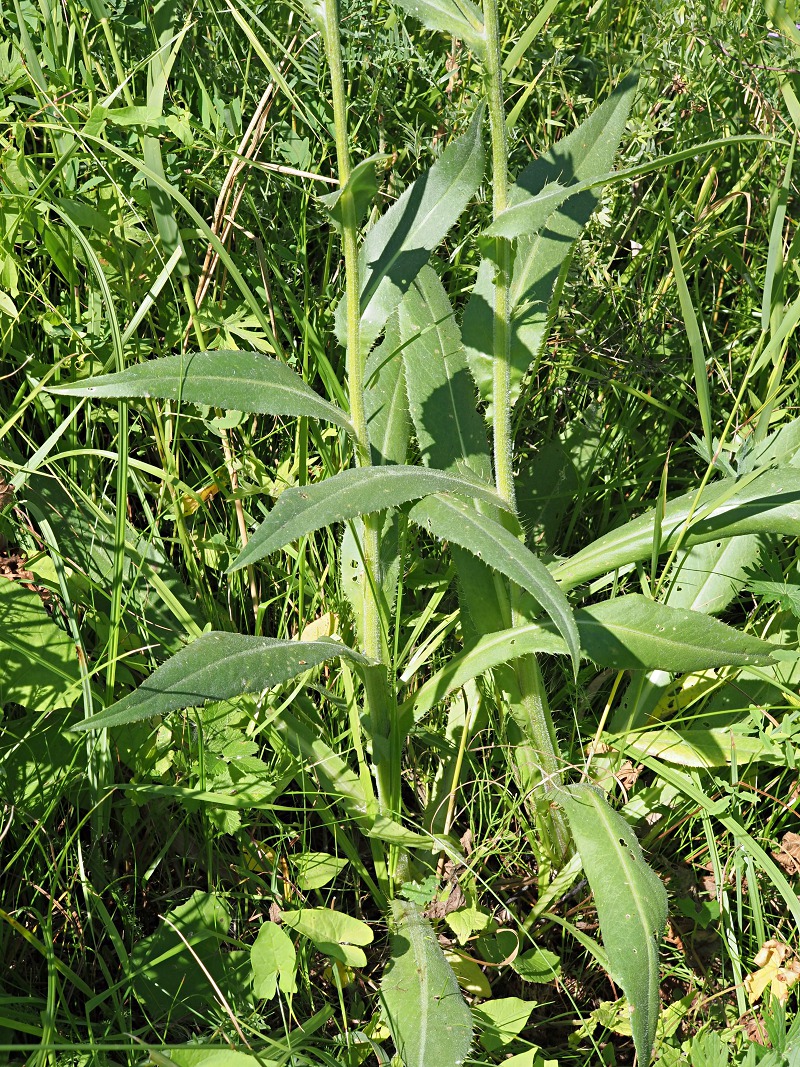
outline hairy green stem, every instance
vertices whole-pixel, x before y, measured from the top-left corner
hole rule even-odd
[[[351,416],[356,438],[356,460],[361,467],[371,463],[364,394],[364,355],[361,350],[360,323],[360,288],[358,246],[358,222],[352,193],[348,185],[351,169],[348,136],[347,104],[337,5],[337,0],[324,0],[324,40],[331,81],[338,175],[342,192],[342,247],[345,269],[346,333],[346,365]],[[387,656],[381,631],[378,595],[380,548],[380,515],[365,515],[364,520],[364,565],[363,616],[364,652],[371,660],[384,665],[379,676],[371,677],[366,687],[373,739],[373,754],[376,770],[379,803],[384,811],[396,811],[399,806],[399,758],[394,727],[396,716],[393,711],[386,667]]]
[[[499,494],[514,507],[515,501],[513,470],[513,445],[511,427],[510,382],[511,347],[510,300],[511,244],[507,239],[496,237],[494,254],[496,273],[494,285],[493,356],[493,443],[496,486]],[[488,106],[491,136],[493,207],[493,219],[497,218],[508,207],[508,149],[504,102],[497,0],[484,0],[484,17],[487,39],[486,69]]]
[[[510,290],[512,259],[510,241],[498,237],[494,244],[495,279],[494,286],[492,416],[495,480],[498,493],[515,509],[510,375],[511,365],[511,305]],[[560,782],[562,764],[543,678],[535,655],[518,660],[515,670],[519,691],[519,704],[512,706],[511,712],[530,745],[541,772],[544,791],[551,792]],[[508,206],[509,194],[507,130],[506,126],[497,0],[484,0],[483,9],[487,41],[486,74],[491,141],[493,196],[493,219],[497,219]],[[548,813],[542,832],[557,863],[566,855],[568,836],[560,812]],[[528,621],[518,607],[519,589],[512,588],[512,626]]]

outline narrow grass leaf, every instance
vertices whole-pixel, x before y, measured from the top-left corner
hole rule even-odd
[[[467,132],[447,147],[437,162],[410,185],[367,234],[359,255],[361,287],[361,342],[364,353],[369,351],[432,251],[441,241],[456,222],[481,182],[484,171],[484,152],[481,135],[484,106],[480,104]],[[345,335],[344,306],[341,302],[337,314],[337,336],[343,344]]]
[[[699,495],[693,492],[670,501],[664,509],[661,551],[669,551],[675,544],[691,514],[692,520],[681,542],[685,547],[747,533],[775,533],[800,536],[800,469],[786,467],[761,473],[755,478],[714,482]],[[652,551],[655,511],[649,511],[620,528],[603,535],[572,557],[553,568],[553,576],[568,589],[611,572],[620,567],[648,559]]]
[[[679,252],[667,209],[667,232],[674,275],[682,314],[691,351],[695,385],[704,438],[709,455],[713,454],[712,429],[712,419],[708,373],[704,348],[700,328],[685,278]]]
[[[275,415],[307,416],[336,424],[352,433],[352,427],[345,413],[316,394],[300,376],[283,363],[258,353],[232,350],[217,350],[149,360],[115,374],[101,375],[71,384],[53,387],[51,391],[58,394],[102,398],[134,397],[168,399],[232,410]]]
[[[398,465],[349,469],[321,482],[284,491],[267,518],[255,532],[232,566],[232,571],[252,563],[304,535],[331,524],[394,507],[433,493],[450,492],[486,501],[499,506],[502,502],[492,487],[466,478],[425,468]]]
[[[258,693],[280,684],[330,660],[345,657],[361,667],[369,664],[365,657],[344,645],[331,640],[308,642],[281,640],[221,632],[208,632],[164,663],[137,689],[113,705],[77,725],[74,729],[104,729],[203,704],[209,701],[229,700],[246,693]]]
[[[462,996],[456,976],[445,957],[430,923],[422,917],[420,908],[412,902],[396,899],[391,903],[394,931],[391,942],[391,958],[381,983],[380,996],[386,1020],[399,1056],[405,1067],[459,1067],[468,1055],[472,1039],[472,1015]]]
[[[409,513],[410,518],[442,540],[446,540],[466,549],[530,593],[553,621],[566,643],[576,670],[580,655],[580,640],[572,609],[565,597],[542,562],[510,531],[493,519],[450,497],[436,496],[428,498],[413,506]]]
[[[595,899],[602,936],[609,961],[611,976],[622,988],[630,1007],[630,1020],[639,1064],[646,1065],[650,1062],[659,1014],[659,943],[667,917],[667,897],[663,884],[647,864],[637,838],[624,818],[613,810],[599,791],[588,785],[578,785],[559,792],[558,801],[566,813],[583,866]]]
[[[446,33],[448,36],[460,38],[479,54],[483,54],[487,45],[481,10],[469,0],[393,0],[396,4],[423,24],[426,28]]]

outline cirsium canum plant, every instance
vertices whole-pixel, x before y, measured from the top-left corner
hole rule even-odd
[[[206,632],[167,661],[138,689],[81,724],[96,731],[277,687],[335,660],[358,676],[364,711],[350,720],[351,758],[325,743],[319,710],[309,701],[285,707],[263,726],[270,744],[285,755],[299,780],[312,773],[325,800],[363,834],[372,863],[368,882],[393,931],[392,954],[382,985],[383,1010],[399,1055],[406,1067],[445,1067],[463,1062],[472,1044],[472,1014],[411,887],[442,855],[457,863],[465,860],[450,833],[452,809],[419,832],[401,790],[405,741],[437,704],[464,690],[468,695],[459,752],[443,756],[443,799],[455,795],[464,747],[476,725],[474,680],[493,670],[520,795],[538,829],[540,886],[567,864],[582,865],[594,894],[609,972],[626,994],[640,1064],[650,1060],[659,1008],[658,942],[666,919],[666,895],[629,826],[591,783],[568,781],[539,661],[540,654],[569,656],[575,671],[582,657],[615,671],[691,671],[768,661],[769,646],[699,612],[640,595],[624,595],[580,607],[579,587],[612,571],[738,536],[785,530],[797,473],[770,474],[773,456],[752,477],[708,482],[696,494],[667,503],[549,567],[526,545],[515,498],[513,412],[522,381],[538,358],[574,243],[597,205],[597,188],[621,177],[610,172],[637,88],[630,77],[573,132],[513,177],[509,173],[497,0],[402,0],[401,5],[431,29],[459,36],[483,68],[485,92],[468,126],[362,237],[364,215],[376,192],[376,158],[352,161],[336,0],[304,0],[308,17],[324,42],[330,77],[339,186],[322,201],[341,242],[345,284],[336,317],[336,338],[346,351],[348,410],[324,399],[282,361],[254,352],[206,351],[198,332],[199,352],[155,359],[57,390],[66,395],[123,400],[146,397],[326,422],[350,439],[353,465],[316,483],[287,489],[242,550],[232,569],[243,568],[326,526],[344,524],[340,575],[356,621],[357,648],[332,639],[289,641],[224,632]],[[413,692],[404,687],[396,651],[398,588],[414,530],[447,544],[458,579],[462,648]],[[437,270],[435,253],[485,180],[488,130],[493,219],[480,238],[481,263],[460,324]],[[290,921],[346,965],[363,966],[367,937],[343,921],[325,934],[300,909]],[[290,947],[267,923],[258,953],[271,961],[255,992],[269,997]],[[626,732],[642,724],[636,698],[627,701]],[[147,172],[158,185],[157,146],[151,145]],[[627,733],[617,732],[617,748],[626,752]],[[180,244],[165,224],[162,241]]]

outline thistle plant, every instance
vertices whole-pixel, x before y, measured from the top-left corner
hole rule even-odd
[[[410,887],[446,859],[466,863],[458,841],[450,835],[452,806],[421,831],[400,790],[406,741],[432,709],[492,673],[519,791],[537,830],[537,871],[542,894],[567,864],[574,875],[582,865],[595,897],[608,969],[627,997],[639,1063],[650,1061],[659,1009],[658,943],[666,920],[666,893],[628,824],[590,781],[573,781],[560,751],[540,656],[567,656],[576,675],[582,657],[615,671],[691,671],[768,661],[770,646],[697,612],[634,593],[580,606],[580,586],[614,570],[724,537],[783,528],[782,508],[757,506],[785,491],[766,476],[743,483],[709,483],[689,501],[672,501],[567,558],[546,564],[526,543],[515,494],[514,405],[544,343],[575,241],[596,207],[601,185],[630,176],[611,169],[637,89],[630,76],[576,130],[511,176],[497,0],[400,0],[400,6],[430,29],[459,37],[482,67],[484,96],[475,102],[471,122],[363,235],[364,215],[377,190],[375,157],[353,162],[337,0],[303,0],[308,21],[323,40],[330,81],[338,187],[320,201],[339,237],[345,277],[334,330],[346,354],[346,408],[324,399],[282,360],[247,351],[203,351],[163,357],[53,390],[64,395],[125,401],[159,399],[325,422],[349,441],[352,465],[320,481],[287,489],[242,549],[231,570],[245,568],[327,526],[341,531],[341,578],[354,617],[357,648],[333,639],[291,641],[218,631],[203,633],[162,665],[139,688],[81,724],[92,732],[271,689],[337,661],[358,677],[358,704],[350,709],[350,757],[327,744],[315,704],[295,700],[263,725],[269,745],[285,755],[299,781],[312,774],[328,803],[359,830],[370,857],[369,884],[394,936],[382,989],[384,1014],[405,1067],[446,1067],[464,1062],[472,1041],[472,1017],[447,960]],[[414,529],[447,545],[458,577],[460,649],[415,689],[404,685],[393,652],[403,551],[420,552]],[[460,324],[437,269],[436,251],[485,182],[488,127],[492,220],[478,240],[482,259]],[[457,753],[444,757],[441,778],[452,802],[475,718],[470,707]],[[342,935],[339,957],[359,967],[364,952]],[[275,951],[280,937],[271,930],[264,940]],[[421,463],[407,462],[414,439]]]

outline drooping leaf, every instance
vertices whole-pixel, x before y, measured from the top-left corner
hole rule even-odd
[[[585,653],[597,664],[620,670],[643,668],[654,668],[674,672],[696,671],[718,666],[769,663],[774,648],[769,643],[741,632],[701,613],[665,605],[651,600],[640,594],[630,594],[576,611],[575,615]]]
[[[449,541],[466,549],[530,593],[550,617],[567,644],[573,663],[577,665],[580,654],[580,640],[572,608],[544,565],[514,534],[499,523],[451,497],[431,496],[414,505],[410,510],[409,517],[439,538]]]
[[[574,244],[599,202],[599,193],[591,188],[562,199],[563,209],[559,208],[558,195],[550,201],[554,209],[535,232],[519,227],[516,241],[510,291],[512,318],[511,358],[512,362],[512,403],[517,399],[521,379],[535,359],[544,339],[559,274]],[[578,128],[525,168],[510,190],[508,215],[555,183],[565,190],[608,173],[621,140],[636,88],[635,79],[628,78]],[[464,314],[462,330],[470,366],[484,402],[491,399],[495,265],[488,257],[481,262],[471,297]]]
[[[453,493],[484,500],[499,506],[502,502],[492,487],[473,479],[421,467],[391,466],[351,468],[321,482],[285,490],[267,518],[255,532],[230,569],[234,571],[252,563],[304,535],[337,522],[348,520],[358,515],[379,512],[436,492]]]
[[[251,948],[250,959],[253,972],[253,991],[257,999],[271,1000],[276,994],[278,988],[287,995],[296,991],[295,973],[296,969],[296,953],[292,941],[276,923],[266,920],[260,928],[255,942]]]
[[[600,666],[621,670],[658,669],[676,672],[698,671],[721,666],[769,663],[774,646],[697,612],[669,607],[635,593],[573,612],[582,652]],[[552,623],[530,624],[484,635],[451,659],[439,672],[423,684],[400,708],[401,726],[406,730],[439,702],[474,678],[499,665],[533,653],[568,654],[567,642],[555,632]]]
[[[475,385],[468,368],[459,330],[450,301],[438,276],[432,266],[424,266],[399,307],[399,336],[405,368],[410,410],[423,463],[427,466],[454,472],[467,471],[490,484],[493,478],[484,422],[475,407]]]
[[[52,391],[60,394],[98,398],[138,397],[168,399],[232,410],[277,415],[305,416],[337,424],[352,434],[352,428],[345,413],[319,396],[286,364],[261,354],[252,352],[215,350],[149,360],[116,374],[102,375],[72,384],[53,387]]]
[[[397,1052],[405,1067],[460,1067],[469,1052],[472,1038],[472,1017],[460,991],[457,979],[446,959],[429,922],[422,917],[419,907],[410,901],[395,899],[392,903],[393,934],[391,945],[391,958],[383,977],[380,993],[384,1012]]]
[[[255,637],[226,632],[210,632],[204,634],[160,666],[139,688],[108,708],[77,725],[76,729],[101,729],[121,725],[212,701],[227,700],[246,693],[259,693],[333,659],[344,657],[361,666],[369,664],[363,656],[339,642],[328,640],[306,642]]]
[[[646,862],[637,838],[624,818],[613,810],[599,791],[588,785],[577,785],[559,792],[559,802],[566,813],[583,866],[595,899],[600,926],[613,980],[619,984],[630,1004],[631,1024],[638,1061],[644,1067],[650,1062],[659,1012],[659,944],[667,918],[667,897],[663,884]]]
[[[358,223],[377,192],[377,174],[376,167],[378,163],[388,158],[384,153],[378,153],[370,156],[356,164],[352,169],[347,183],[334,191],[319,197],[335,228],[341,232],[343,225],[343,210],[342,197],[346,190],[353,196],[355,217]]]
[[[691,513],[692,520],[682,542],[684,548],[710,541],[721,541],[735,535],[755,533],[777,533],[796,536],[800,533],[800,469],[789,467],[767,471],[735,481],[728,479],[713,483],[700,494],[690,493],[668,502],[663,513],[661,553],[671,550]],[[651,558],[656,510],[651,510],[621,527],[602,536],[567,560],[553,568],[554,577],[567,589],[610,572],[617,568]]]
[[[16,581],[0,576],[0,705],[15,703],[39,712],[72,706],[79,697],[80,676],[75,645],[69,635],[50,618],[39,595]]]
[[[395,3],[421,22],[429,29],[443,32],[450,36],[456,36],[481,55],[486,49],[486,39],[481,10],[470,0],[395,0]]]
[[[369,351],[432,251],[456,222],[483,178],[484,154],[481,135],[484,107],[480,104],[466,133],[450,145],[432,167],[413,182],[367,234],[359,255],[361,290],[361,340],[362,354]],[[340,302],[336,319],[337,336],[342,344],[345,340],[345,306]]]

